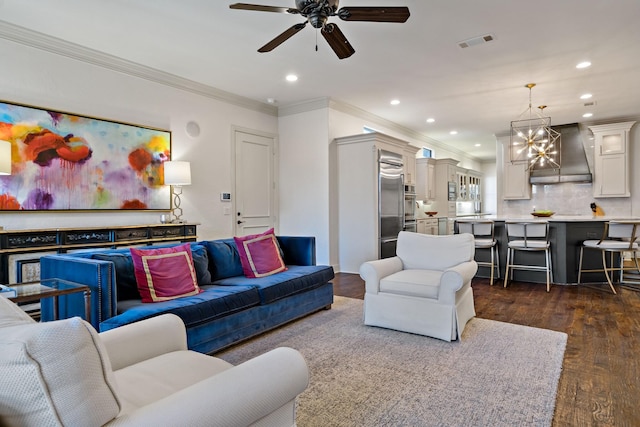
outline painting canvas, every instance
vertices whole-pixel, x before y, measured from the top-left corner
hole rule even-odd
[[[11,142],[12,170],[11,175],[0,176],[0,211],[113,210],[170,210],[169,187],[162,185],[163,163],[170,159],[171,145],[171,135],[169,131],[121,123],[0,101],[0,139]]]

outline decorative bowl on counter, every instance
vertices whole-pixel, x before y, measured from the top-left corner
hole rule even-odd
[[[428,211],[424,213],[430,217],[436,216],[435,215],[439,212]]]
[[[535,211],[531,213],[534,217],[550,217],[556,212],[550,211]]]

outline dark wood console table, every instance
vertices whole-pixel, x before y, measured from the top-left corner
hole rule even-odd
[[[154,224],[123,226],[41,229],[0,230],[0,283],[9,284],[39,280],[39,259],[41,255],[49,253],[61,253],[90,248],[112,248],[139,245],[175,242],[188,242],[197,240],[197,224],[189,223],[180,224]]]

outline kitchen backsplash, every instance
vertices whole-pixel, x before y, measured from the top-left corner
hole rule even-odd
[[[604,210],[606,216],[627,217],[631,215],[631,198],[605,198],[593,199],[592,183],[560,183],[562,184],[542,185],[544,184],[532,185],[532,196],[530,200],[507,200],[502,202],[502,216],[520,216],[527,215],[534,210],[552,210],[558,215],[592,215],[590,204],[594,202]]]

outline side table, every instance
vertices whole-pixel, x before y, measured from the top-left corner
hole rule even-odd
[[[17,303],[38,301],[42,299],[49,298],[53,298],[53,313],[54,319],[58,319],[58,297],[64,295],[75,293],[84,293],[85,310],[85,320],[90,323],[91,321],[91,291],[88,286],[66,280],[51,278],[38,282],[15,284],[10,285],[17,291],[17,296],[8,298]]]

